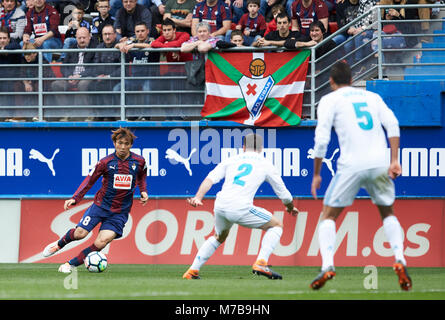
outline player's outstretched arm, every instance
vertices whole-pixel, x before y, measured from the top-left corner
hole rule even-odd
[[[195,197],[191,198],[188,198],[187,200],[189,204],[195,207],[202,205],[203,205],[202,200],[205,195],[210,189],[213,185],[213,181],[208,178],[206,178],[201,184],[199,188],[197,193],[196,193]]]
[[[64,205],[64,209],[67,210],[68,210],[71,205],[75,205],[76,203],[77,202],[73,199],[69,199],[65,201]]]

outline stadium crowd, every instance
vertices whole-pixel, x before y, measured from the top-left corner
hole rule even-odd
[[[137,78],[153,75],[153,68],[144,64],[161,61],[180,62],[199,60],[203,53],[216,47],[223,48],[238,46],[277,46],[291,49],[310,47],[322,41],[328,35],[378,4],[378,0],[68,0],[2,0],[0,11],[0,64],[20,64],[25,67],[19,73],[13,68],[3,68],[1,73],[0,92],[9,93],[0,96],[2,105],[15,105],[20,103],[37,104],[37,96],[14,96],[13,92],[31,92],[37,90],[37,80],[25,80],[18,82],[4,81],[18,76],[36,78],[37,68],[27,67],[36,61],[37,53],[33,52],[22,54],[1,53],[1,50],[115,48],[119,50],[107,52],[43,53],[44,63],[61,63],[61,76],[69,79],[44,83],[44,88],[55,91],[77,90],[82,91],[92,90],[117,92],[121,90],[119,80],[105,81],[108,77],[121,76],[120,66],[89,67],[87,63],[104,64],[120,62],[121,52],[125,53],[126,61],[135,65],[126,74]],[[374,15],[370,15],[317,50],[317,56],[322,56],[354,35],[361,34],[344,47],[349,51],[372,38],[376,28]],[[402,19],[430,19],[430,9],[387,10],[381,14],[383,20]],[[125,81],[126,90],[140,91],[160,90],[159,84],[149,80],[137,79]],[[164,53],[130,50],[134,48],[173,48],[182,48],[181,51]],[[435,0],[381,0],[382,4],[428,3]],[[95,96],[103,103],[117,104],[114,96]],[[52,102],[61,105],[68,103],[66,96],[54,96]],[[412,24],[402,24],[407,27],[396,31],[411,33],[418,31]],[[76,103],[83,104],[92,104],[89,98],[81,95]],[[361,59],[364,53],[359,49],[352,59]],[[149,104],[157,102],[144,97],[139,103]],[[412,46],[416,43],[396,43],[397,47]],[[428,22],[420,24],[423,31],[428,29]],[[96,77],[97,81],[80,79],[83,77]],[[6,121],[24,121],[19,116]],[[74,65],[63,67],[65,63]]]

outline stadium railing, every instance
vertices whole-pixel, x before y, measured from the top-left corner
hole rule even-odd
[[[146,119],[165,120],[199,120],[205,97],[205,86],[194,86],[187,81],[184,62],[170,63],[166,61],[144,64],[143,75],[137,75],[140,65],[125,62],[125,54],[121,53],[120,63],[106,64],[85,64],[85,67],[96,67],[119,68],[113,76],[105,78],[99,84],[96,75],[89,77],[82,77],[82,80],[92,80],[88,91],[80,91],[75,88],[64,91],[54,91],[50,83],[60,80],[70,80],[61,73],[62,68],[77,64],[43,63],[43,53],[48,52],[57,53],[86,51],[117,51],[117,49],[58,49],[56,50],[1,50],[1,53],[14,54],[38,52],[37,60],[35,64],[20,65],[0,64],[0,71],[0,118],[5,119],[11,118],[44,121],[77,120],[141,120]],[[350,63],[355,84],[368,79],[419,79],[445,77],[445,21],[440,16],[445,10],[445,5],[436,4],[432,5],[376,6],[373,10],[358,17],[326,38],[322,43],[310,48],[311,55],[304,96],[302,119],[316,120],[316,108],[321,97],[329,91],[329,70],[336,61],[345,59]],[[398,30],[403,30],[405,26],[410,26],[410,33],[396,34],[386,34],[382,32],[385,24],[380,13],[386,9],[400,7],[412,10],[423,8],[439,10],[439,17],[426,20],[391,20]],[[322,45],[358,22],[372,12],[376,18],[371,28],[375,31],[369,41],[354,45],[360,35],[352,36],[321,57],[316,57],[315,52]],[[388,38],[403,38],[406,44],[403,48],[388,48],[384,44]],[[279,51],[284,49],[275,47],[257,48],[230,48],[228,51]],[[32,80],[35,90],[31,92],[24,91],[23,80]],[[157,49],[144,49],[144,51],[164,53],[171,51],[179,51],[179,48]]]

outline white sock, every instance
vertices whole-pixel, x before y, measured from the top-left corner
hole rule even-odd
[[[322,270],[326,270],[329,266],[334,266],[334,258],[336,235],[336,225],[334,220],[328,219],[324,219],[326,220],[321,221],[318,228],[318,232],[320,251],[322,259]]]
[[[390,215],[383,220],[383,224],[385,235],[387,238],[394,253],[395,260],[399,260],[406,265],[406,261],[403,254],[403,236],[402,229],[398,220],[395,215]]]
[[[195,270],[199,270],[202,265],[211,257],[216,250],[221,244],[219,241],[217,241],[215,237],[211,236],[204,243],[200,248],[190,268],[190,269]]]
[[[279,242],[283,231],[282,227],[275,226],[268,229],[265,234],[262,240],[261,247],[257,260],[261,260],[262,259],[266,261],[267,262],[269,258],[276,246]]]

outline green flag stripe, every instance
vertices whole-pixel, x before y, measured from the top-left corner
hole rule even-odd
[[[276,71],[276,72],[272,74],[273,79],[274,79],[276,84],[277,84],[286,77],[304,62],[310,55],[310,50],[304,50],[300,52],[300,53],[290,60]]]
[[[208,55],[208,59],[210,59],[218,68],[220,70],[225,74],[233,81],[237,84],[243,75],[241,72],[240,72],[234,67],[218,53],[213,52],[209,52]]]
[[[225,106],[224,108],[223,108],[212,114],[205,116],[205,118],[209,118],[226,117],[231,115],[246,106],[244,99],[240,98]]]
[[[268,98],[265,103],[265,106],[268,107],[271,111],[273,113],[284,121],[290,125],[299,125],[301,121],[301,119],[298,115],[294,113],[284,106],[277,100],[273,98]]]

